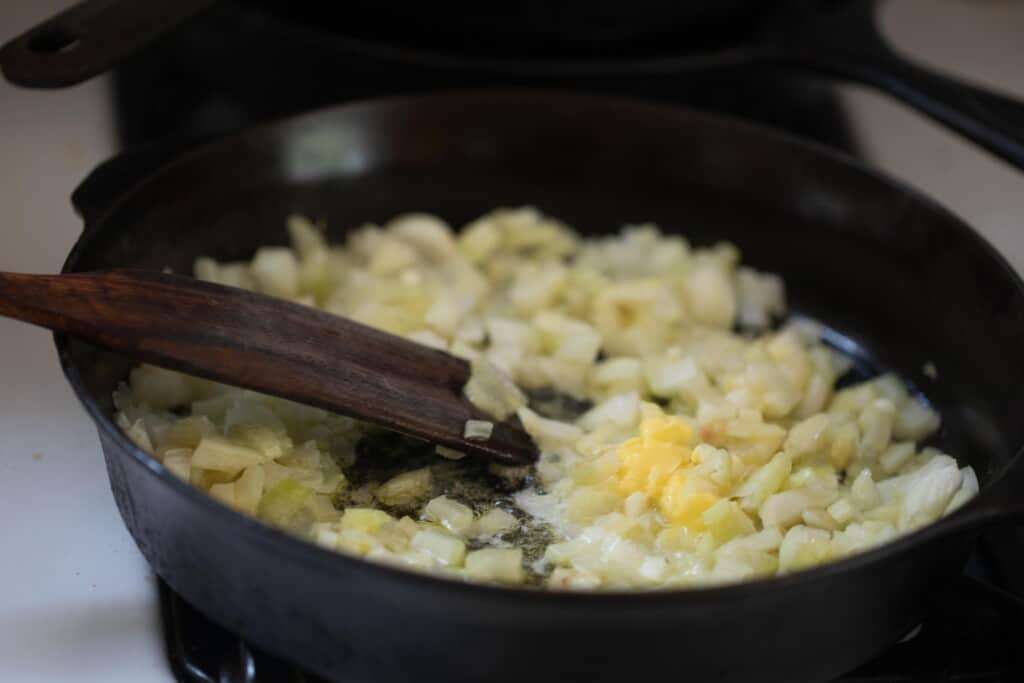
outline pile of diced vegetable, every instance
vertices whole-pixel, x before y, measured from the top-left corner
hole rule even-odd
[[[115,395],[119,423],[131,439],[176,475],[233,508],[335,550],[393,564],[472,580],[576,589],[705,585],[791,571],[870,548],[937,519],[968,500],[979,488],[973,471],[936,449],[919,445],[939,426],[939,417],[891,374],[836,390],[849,364],[821,341],[813,324],[776,325],[786,310],[781,279],[739,265],[739,252],[729,244],[697,249],[652,225],[627,226],[616,236],[583,239],[562,223],[529,208],[495,210],[456,232],[434,215],[412,214],[351,230],[344,245],[328,245],[320,227],[297,215],[286,221],[292,247],[262,247],[251,262],[221,263],[203,257],[194,264],[197,278],[263,292],[335,313],[467,358],[474,368],[466,396],[497,420],[517,416],[543,450],[533,468],[505,469],[474,462],[453,451],[396,437],[341,415],[143,365]],[[486,439],[487,424],[467,426]]]

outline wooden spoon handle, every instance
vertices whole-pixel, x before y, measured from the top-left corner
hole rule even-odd
[[[487,419],[461,395],[469,374],[468,362],[440,351],[309,307],[242,290],[175,275],[135,270],[50,275],[0,274],[0,314],[84,339],[112,351],[182,372],[298,401],[355,417],[467,452],[475,452],[506,463],[531,462],[537,450],[526,434],[516,425],[499,423],[488,441],[467,441],[462,434],[467,419]]]

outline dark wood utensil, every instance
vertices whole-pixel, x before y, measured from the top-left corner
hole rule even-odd
[[[506,464],[525,464],[537,459],[537,447],[517,422],[496,423],[490,439],[467,440],[463,435],[465,422],[470,419],[492,420],[467,401],[461,391],[470,374],[469,364],[460,358],[316,309],[259,294],[181,276],[141,270],[113,270],[100,272],[51,275],[0,273],[0,314],[87,340],[112,351],[167,368],[323,408]]]

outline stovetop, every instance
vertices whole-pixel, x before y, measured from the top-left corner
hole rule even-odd
[[[0,561],[0,612],[5,620],[0,641],[0,680],[24,683],[63,681],[106,683],[164,682],[170,678],[157,621],[156,591],[148,579],[149,570],[119,518],[110,493],[93,424],[78,405],[54,359],[51,339],[44,331],[0,319],[4,353],[0,374],[9,390],[0,395],[0,514],[4,519],[4,561]],[[6,175],[0,193],[6,219],[0,252],[4,268],[48,273],[57,269],[82,228],[65,198],[89,169],[116,151],[107,79],[62,92],[37,93],[0,84],[4,115],[0,120]],[[1024,237],[1019,218],[1024,185],[1020,175],[871,92],[846,92],[856,136],[873,164],[922,189],[968,220],[1019,268],[1024,268]],[[1024,70],[1019,69],[1020,35],[1024,25],[1024,2],[946,2],[903,0],[888,7],[887,33],[902,51],[916,59],[1024,97]],[[71,0],[16,0],[0,3],[0,43],[70,4]],[[139,92],[153,103],[133,121],[140,135],[157,128],[157,118],[183,98],[173,85],[160,93]],[[190,678],[178,672],[179,680],[217,680],[215,638],[188,624],[197,645],[187,645],[197,660],[205,642],[211,644],[209,656]],[[188,111],[197,120],[233,125],[238,108],[231,99]],[[257,654],[253,681],[301,681],[296,675],[266,668]],[[938,651],[949,657],[973,650],[972,639]],[[988,680],[1024,680],[1011,672],[989,676]],[[1024,562],[1018,562],[1018,581],[1024,578]],[[995,635],[1012,633],[1009,623]],[[875,681],[889,681],[875,670]]]
[[[129,147],[158,137],[200,135],[215,133],[324,104],[405,91],[476,84],[390,73],[385,79],[375,69],[345,68],[342,77],[324,78],[325,73],[352,66],[318,53],[314,69],[299,43],[280,51],[280,35],[267,35],[265,28],[227,12],[206,26],[194,26],[186,41],[171,40],[115,73],[115,100],[121,143]],[[1017,645],[1024,619],[1024,539],[1019,532],[990,533],[981,541],[963,576],[935,601],[933,613],[877,659],[836,680],[848,683],[946,682],[1007,683],[1024,681],[1024,649]],[[800,134],[856,155],[860,147],[848,124],[847,111],[833,89],[818,81],[781,74],[761,74],[756,78],[711,81],[684,88],[635,88],[629,93],[741,116]],[[160,604],[168,657],[177,680],[190,683],[320,682],[297,666],[270,656],[209,621],[161,582]],[[266,70],[252,68],[265,45],[274,46],[276,82]],[[268,97],[268,88],[280,96]]]

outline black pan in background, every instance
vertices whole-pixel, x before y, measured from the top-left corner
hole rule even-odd
[[[866,84],[891,95],[1020,168],[1024,168],[1024,105],[1011,98],[917,65],[891,49],[876,28],[876,0],[729,0],[686,2],[664,0],[560,1],[531,0],[499,6],[441,1],[413,7],[376,2],[327,3],[221,0],[92,0],[80,4],[14,39],[0,50],[0,67],[10,82],[31,87],[60,87],[80,82],[143,50],[180,26],[181,40],[190,40],[189,30],[224,31],[224,41],[203,39],[210,67],[239,62],[234,68],[267,75],[269,97],[286,97],[293,72],[318,74],[325,82],[343,81],[359,70],[396,82],[430,82],[437,88],[456,79],[462,86],[536,85],[631,92],[688,87],[696,81],[782,69],[822,75]],[[227,16],[243,16],[256,33],[272,38],[258,50],[238,50]],[[297,59],[290,45],[302,44],[304,59]]]
[[[98,428],[116,501],[128,528],[155,571],[177,592],[213,620],[270,653],[294,660],[320,675],[344,681],[606,681],[671,679],[784,682],[824,680],[856,666],[907,633],[957,575],[979,529],[994,523],[1024,520],[1022,448],[1024,285],[1003,259],[960,220],[911,190],[820,148],[732,120],[619,99],[521,91],[487,91],[384,100],[333,108],[241,133],[179,155],[157,171],[146,171],[145,152],[102,165],[74,194],[87,226],[66,264],[65,272],[124,266],[187,271],[200,253],[227,260],[250,256],[258,245],[284,242],[283,217],[296,210],[326,220],[332,238],[341,239],[347,227],[413,210],[435,212],[458,225],[499,205],[534,204],[589,234],[617,231],[624,222],[652,221],[701,245],[727,238],[741,247],[746,263],[785,276],[793,311],[825,321],[919,387],[944,417],[938,443],[979,472],[983,492],[963,509],[927,528],[879,549],[811,571],[729,587],[654,593],[569,594],[462,584],[375,565],[290,538],[230,510],[174,477],[130,443],[111,421],[111,393],[131,363],[64,336],[56,339],[64,371]],[[939,370],[935,381],[922,370],[927,361]]]

